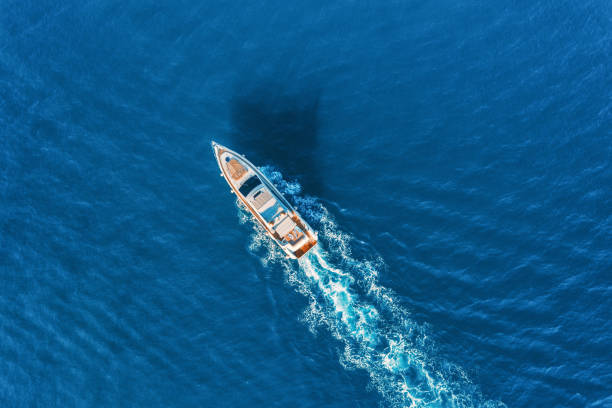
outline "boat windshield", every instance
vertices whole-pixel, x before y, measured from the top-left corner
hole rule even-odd
[[[245,181],[239,189],[240,193],[244,196],[246,197],[252,190],[261,184],[261,182],[257,176],[251,176],[250,178]]]

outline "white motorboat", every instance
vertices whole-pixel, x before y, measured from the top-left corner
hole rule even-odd
[[[244,156],[212,141],[212,145],[217,162],[221,170],[221,174],[229,184],[232,190],[274,241],[279,245],[289,258],[298,259],[317,244],[317,234],[313,230],[266,177],[250,162]]]

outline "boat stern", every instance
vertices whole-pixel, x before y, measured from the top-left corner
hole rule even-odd
[[[306,243],[292,254],[298,259],[311,249],[317,244],[317,240],[315,238],[314,240],[310,240],[306,242]]]

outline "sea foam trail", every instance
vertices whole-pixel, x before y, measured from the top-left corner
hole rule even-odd
[[[301,189],[299,183],[289,183],[283,180],[281,173],[270,167],[263,167],[263,171],[284,195],[290,196],[300,212],[319,233],[319,244],[297,262],[286,260],[282,252],[255,222],[250,248],[265,264],[278,263],[283,267],[289,284],[310,300],[301,318],[315,335],[319,327],[325,327],[344,347],[338,361],[347,369],[364,369],[369,375],[372,385],[382,396],[387,405],[395,407],[504,407],[504,403],[484,400],[476,387],[469,380],[461,368],[449,362],[436,358],[435,349],[427,334],[426,328],[410,319],[409,313],[397,301],[393,291],[378,284],[378,271],[382,266],[382,260],[355,260],[351,254],[351,237],[340,229],[324,206],[315,198],[297,196]],[[252,219],[243,207],[239,213],[242,223]]]

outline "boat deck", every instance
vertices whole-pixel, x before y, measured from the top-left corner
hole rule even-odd
[[[246,168],[235,159],[230,159],[228,158],[227,164],[227,168],[230,174],[232,179],[236,181],[240,179],[242,176],[248,172],[247,168]]]
[[[230,150],[213,143],[218,163],[222,170],[222,174],[240,199],[288,255],[294,258],[298,258],[304,254],[317,243],[316,235],[298,215],[287,201],[273,186],[257,168],[248,162],[245,158]]]

